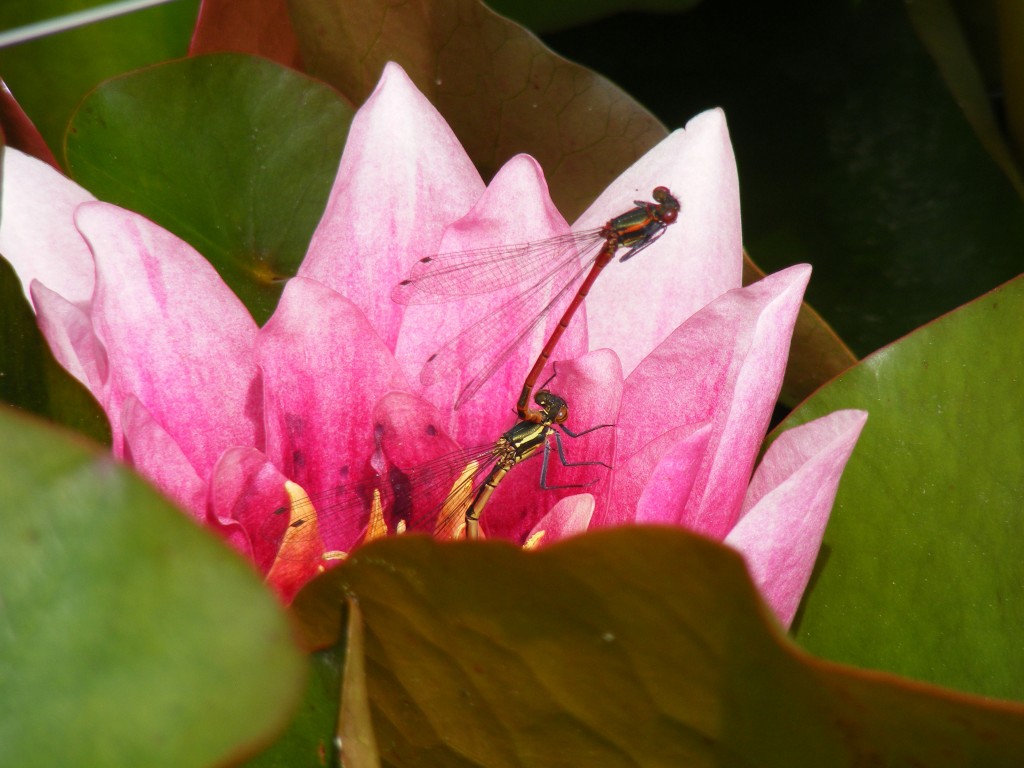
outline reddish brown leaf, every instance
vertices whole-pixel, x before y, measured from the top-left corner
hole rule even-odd
[[[203,0],[189,50],[191,56],[225,51],[256,54],[296,69],[301,69],[301,58],[288,11],[287,0]]]
[[[533,155],[544,168],[556,204],[570,220],[580,213],[612,179],[667,134],[665,128],[645,109],[610,81],[549,51],[533,34],[491,11],[476,0],[412,0],[398,4],[382,0],[291,0],[290,5],[307,71],[331,83],[356,104],[362,103],[376,84],[386,61],[397,61],[445,117],[486,179],[508,159],[521,151]]]
[[[4,143],[48,163],[63,173],[52,153],[33,123],[22,109],[4,82],[0,79],[0,128],[3,132]]]

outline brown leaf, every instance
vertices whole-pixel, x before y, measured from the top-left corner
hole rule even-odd
[[[386,62],[397,61],[447,120],[485,178],[489,179],[504,162],[521,151],[532,155],[543,165],[556,205],[571,221],[622,171],[668,133],[655,117],[613,83],[589,70],[557,56],[528,31],[489,10],[476,0],[412,0],[398,4],[381,0],[289,0],[307,71],[334,85],[354,103],[361,104],[372,91]]]

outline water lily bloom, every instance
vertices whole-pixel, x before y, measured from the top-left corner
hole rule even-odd
[[[529,156],[513,157],[486,187],[445,122],[397,66],[391,65],[353,122],[332,193],[297,277],[288,283],[273,317],[261,329],[209,264],[191,246],[137,214],[97,200],[41,162],[6,150],[0,249],[13,263],[36,309],[39,323],[58,361],[93,393],[111,421],[114,453],[253,561],[286,600],[325,564],[323,552],[349,552],[364,540],[373,500],[357,516],[332,519],[330,509],[320,511],[318,539],[284,545],[266,532],[272,511],[344,483],[375,483],[385,490],[423,462],[468,446],[491,443],[514,422],[513,409],[525,373],[558,318],[549,318],[464,407],[453,411],[461,377],[424,386],[417,375],[427,356],[502,300],[502,294],[475,295],[445,304],[405,307],[389,301],[391,288],[425,255],[554,237],[571,230],[549,199],[541,170]],[[700,115],[648,153],[606,190],[571,229],[594,228],[664,184],[682,201],[681,220],[633,261],[609,265],[555,352],[561,361],[549,388],[568,400],[572,431],[613,424],[565,442],[570,461],[601,461],[613,468],[552,466],[549,483],[587,488],[539,489],[540,461],[527,461],[508,475],[484,514],[485,535],[540,547],[588,529],[637,522],[681,525],[737,547],[781,622],[790,622],[810,574],[843,468],[865,420],[863,412],[839,412],[786,433],[774,443],[750,479],[784,373],[790,338],[810,269],[798,265],[742,289],[738,183],[724,116],[715,110]],[[413,486],[403,497],[409,510],[423,504]]]

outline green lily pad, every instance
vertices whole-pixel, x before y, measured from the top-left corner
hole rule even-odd
[[[0,700],[0,739],[5,763],[20,766],[85,765],[210,766],[250,753],[284,723],[301,690],[303,664],[282,611],[250,566],[107,454],[4,407],[0,410],[0,480]]]
[[[0,401],[32,412],[63,424],[104,444],[110,444],[110,426],[100,406],[86,389],[57,363],[36,323],[35,316],[24,295],[19,279],[10,264],[0,256]]]
[[[236,54],[217,54],[172,62],[106,81],[85,100],[72,121],[66,146],[71,176],[99,198],[139,212],[186,240],[210,261],[260,323],[269,317],[276,305],[285,279],[297,271],[333,184],[352,112],[331,88],[264,59]]]
[[[15,97],[31,118],[56,156],[60,159],[66,129],[71,116],[83,96],[103,80],[121,73],[164,60],[185,55],[200,0],[178,0],[6,48],[0,49],[0,71]],[[104,0],[33,0],[29,2],[0,2],[0,30],[9,30],[105,4]]]
[[[845,471],[810,589],[794,626],[796,639],[809,650],[835,660],[911,676],[966,691],[1024,700],[1024,478],[1024,324],[1024,278],[1017,279],[870,356],[814,395],[780,426],[780,431],[841,408],[862,408],[871,415]]]
[[[875,673],[863,673],[807,657],[786,639],[757,596],[738,554],[675,528],[624,528],[582,536],[537,552],[525,552],[501,542],[439,544],[422,536],[382,540],[359,550],[350,561],[309,584],[292,607],[313,642],[332,643],[339,631],[341,604],[357,599],[365,625],[367,688],[381,763],[394,766],[741,765],[800,767],[859,764],[1012,766],[1024,752],[1024,706],[959,695]]]

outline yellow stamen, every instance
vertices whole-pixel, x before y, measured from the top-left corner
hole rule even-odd
[[[441,539],[456,539],[461,534],[465,524],[464,516],[472,497],[472,478],[476,473],[479,467],[479,461],[471,461],[464,469],[454,483],[439,513],[435,526],[434,537]]]
[[[376,539],[384,537],[388,534],[387,526],[383,516],[383,511],[380,493],[379,489],[374,489],[369,520],[368,527],[363,539],[363,543],[368,543]]]
[[[547,531],[541,530],[533,533],[522,546],[523,550],[532,550],[536,548]]]

